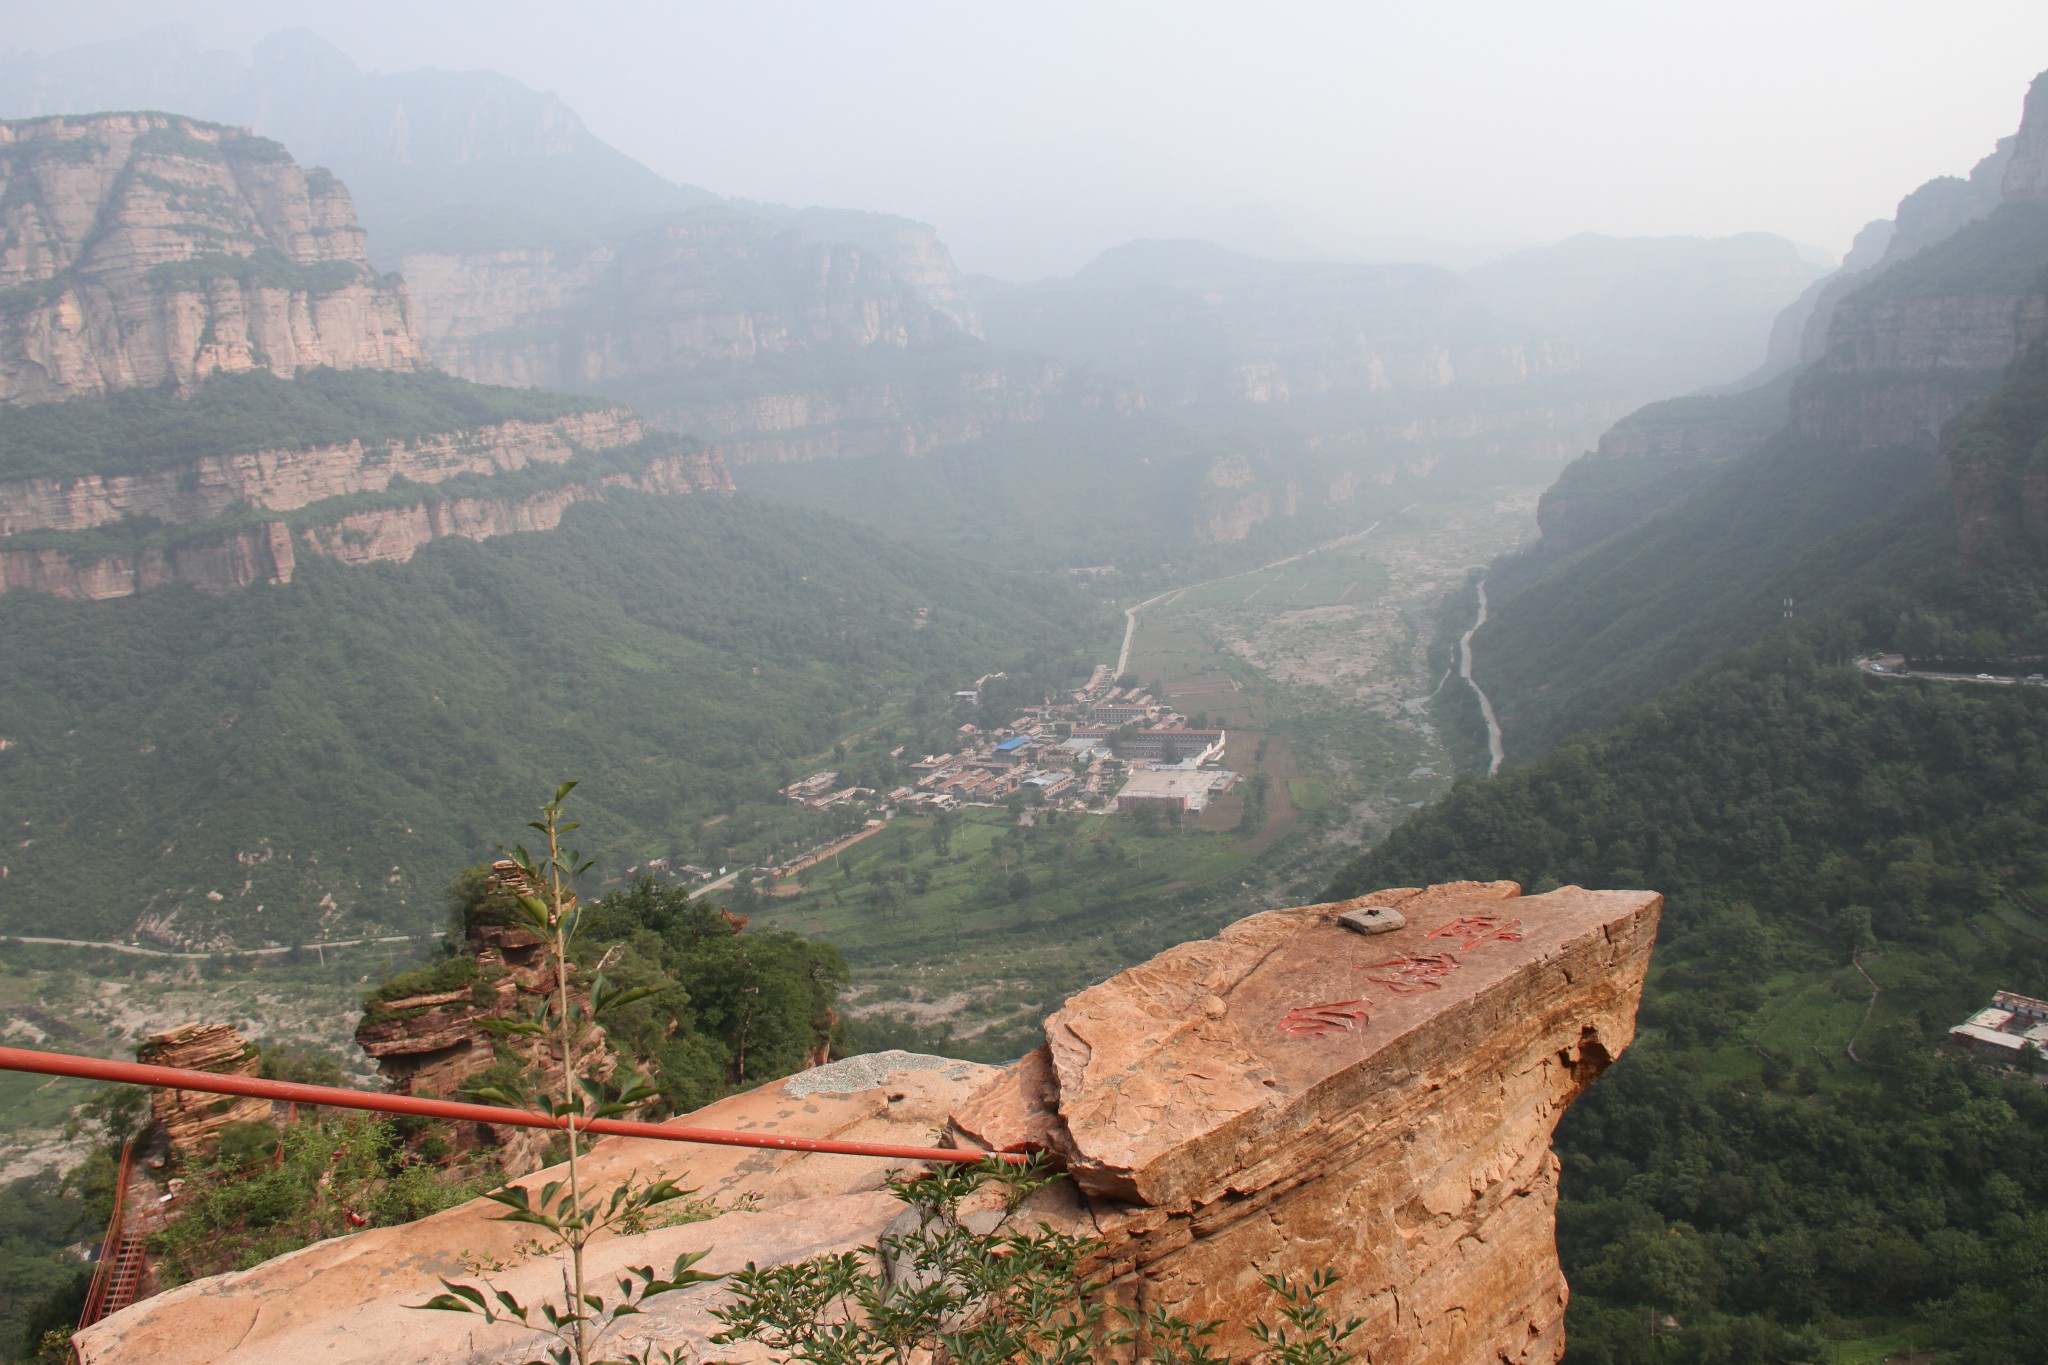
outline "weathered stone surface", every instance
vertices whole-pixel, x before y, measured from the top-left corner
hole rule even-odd
[[[226,1097],[203,1092],[156,1090],[151,1093],[153,1120],[165,1130],[174,1154],[196,1157],[210,1152],[222,1129],[233,1123],[264,1121],[272,1114],[272,1103],[252,1097]],[[193,1023],[154,1036],[137,1048],[138,1060],[148,1064],[233,1075],[254,1076],[259,1070],[258,1051],[231,1026]]]
[[[1243,1325],[1270,1306],[1258,1274],[1339,1270],[1338,1312],[1360,1314],[1374,1365],[1558,1360],[1567,1292],[1554,1247],[1557,1165],[1549,1138],[1562,1109],[1628,1044],[1662,899],[1651,893],[1567,890],[1517,899],[1510,884],[1467,885],[1363,898],[1400,907],[1409,927],[1365,940],[1330,922],[1353,903],[1258,915],[1207,944],[1187,946],[1079,996],[1047,1024],[1060,1087],[1059,1130],[1079,1185],[1098,1195],[1092,1221],[1108,1241],[1113,1293],[1195,1317],[1224,1320],[1226,1348],[1249,1351]],[[1520,940],[1485,936],[1519,919]],[[1445,976],[1426,969],[1448,953],[1458,964]],[[1363,1021],[1334,1005],[1369,1000]],[[1178,953],[1183,959],[1177,982],[1162,968]],[[1459,919],[1494,920],[1444,935]],[[1305,1017],[1322,1028],[1288,1032]],[[1419,970],[1385,965],[1405,957]]]
[[[325,172],[304,173],[278,145],[241,130],[150,112],[0,122],[0,295],[7,303],[0,326],[0,402],[45,401],[167,383],[187,389],[212,373],[266,369],[282,377],[318,366],[412,371],[426,364],[401,285],[371,269],[347,190]]]
[[[534,1353],[517,1330],[483,1327],[476,1319],[406,1310],[439,1290],[438,1277],[467,1278],[484,1259],[511,1263],[491,1279],[527,1299],[560,1293],[558,1264],[525,1251],[531,1229],[493,1220],[497,1205],[477,1201],[406,1226],[331,1240],[243,1272],[191,1283],[108,1318],[77,1338],[85,1365],[141,1361],[152,1365],[303,1365],[311,1359],[335,1365],[423,1365],[459,1361],[483,1365],[528,1359]],[[623,1265],[668,1263],[681,1252],[710,1246],[714,1254],[699,1268],[723,1273],[753,1261],[770,1264],[866,1245],[902,1211],[881,1184],[892,1163],[862,1158],[606,1138],[595,1145],[585,1172],[600,1192],[625,1178],[672,1177],[728,1212],[703,1222],[595,1242],[591,1268],[605,1283]],[[687,1118],[693,1125],[889,1142],[932,1141],[950,1110],[994,1073],[988,1066],[898,1053],[856,1070],[837,1063],[712,1105]],[[693,1289],[657,1300],[641,1327],[662,1341],[702,1340],[714,1329],[706,1313],[718,1291]],[[521,1182],[533,1189],[563,1173],[552,1167]],[[742,1349],[718,1354],[737,1363],[768,1359]]]
[[[1398,911],[1388,906],[1369,906],[1343,912],[1337,916],[1337,923],[1342,927],[1364,935],[1376,935],[1391,932],[1406,927],[1406,918]]]
[[[833,1065],[709,1107],[693,1124],[927,1143],[943,1125],[956,1141],[1060,1154],[1077,1178],[1033,1207],[1047,1221],[1103,1238],[1100,1265],[1113,1300],[1224,1320],[1223,1349],[1248,1355],[1247,1323],[1272,1310],[1260,1273],[1341,1272],[1334,1308],[1366,1318],[1364,1342],[1374,1365],[1491,1365],[1558,1361],[1566,1291],[1553,1246],[1557,1167],[1548,1142],[1560,1112],[1628,1043],[1661,901],[1653,892],[1560,891],[1522,898],[1511,883],[1464,883],[1255,915],[1209,940],[1181,946],[1076,997],[1047,1023],[1048,1045],[1006,1070],[887,1054]],[[110,1318],[77,1339],[85,1363],[516,1360],[518,1339],[451,1316],[406,1314],[467,1256],[517,1259],[518,1236],[474,1204],[414,1224],[323,1244],[242,1273],[186,1286]],[[726,1203],[745,1191],[758,1211],[598,1244],[599,1267],[660,1261],[685,1248],[714,1247],[708,1268],[767,1263],[869,1243],[901,1210],[875,1191],[888,1162],[606,1140],[594,1152],[599,1187],[630,1172],[670,1174]],[[657,1300],[641,1331],[666,1346],[705,1341],[715,1287]],[[1407,926],[1368,938],[1338,927],[1344,912],[1394,906]],[[518,1293],[545,1293],[553,1267],[525,1260],[499,1278]]]

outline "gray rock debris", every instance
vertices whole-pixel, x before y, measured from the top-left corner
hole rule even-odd
[[[897,1073],[952,1068],[957,1070],[948,1079],[964,1079],[971,1074],[973,1064],[954,1059],[899,1050],[888,1050],[875,1053],[858,1055],[802,1072],[790,1077],[783,1083],[784,1094],[797,1099],[814,1094],[850,1094],[879,1087]]]

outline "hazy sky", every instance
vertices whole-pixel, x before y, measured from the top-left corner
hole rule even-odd
[[[68,6],[0,0],[0,47],[49,51],[181,20],[214,45],[243,48],[279,27],[310,26],[371,70],[490,67],[563,96],[597,133],[668,176],[741,197],[894,211],[936,223],[965,266],[1014,276],[1072,270],[1102,248],[1137,235],[1211,235],[1253,249],[1372,254],[1374,237],[1520,245],[1589,230],[1625,235],[1773,231],[1840,253],[1856,229],[1925,178],[1966,169],[2016,126],[2027,81],[2048,65],[2048,4],[2041,0],[1717,0],[1713,3],[1294,3],[826,3],[771,0],[649,4],[446,0],[266,0],[99,0]]]

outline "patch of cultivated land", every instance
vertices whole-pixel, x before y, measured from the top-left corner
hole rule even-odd
[[[1316,846],[1289,860],[1277,894],[1311,893],[1329,862],[1378,837],[1414,805],[1428,799],[1449,780],[1452,762],[1428,717],[1427,700],[1440,681],[1428,670],[1429,625],[1443,596],[1461,585],[1468,572],[1531,537],[1539,486],[1497,488],[1464,499],[1424,502],[1385,519],[1371,535],[1268,570],[1191,588],[1143,612],[1133,650],[1132,672],[1163,683],[1173,704],[1231,726],[1231,766],[1270,774],[1269,805],[1279,819],[1284,806],[1316,826]],[[1227,677],[1241,690],[1221,694],[1214,683]]]

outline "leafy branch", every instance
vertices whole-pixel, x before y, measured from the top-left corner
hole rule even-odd
[[[720,1278],[692,1268],[707,1252],[680,1255],[664,1274],[649,1266],[632,1267],[617,1279],[613,1298],[591,1290],[584,1257],[590,1241],[606,1231],[643,1229],[652,1210],[695,1193],[667,1179],[623,1182],[607,1198],[585,1197],[581,1136],[591,1121],[632,1112],[659,1092],[637,1075],[618,1083],[580,1067],[578,1037],[609,1014],[655,992],[649,987],[620,987],[597,973],[582,1006],[569,988],[570,953],[586,922],[573,885],[593,864],[561,842],[581,825],[563,819],[564,802],[577,783],[564,782],[530,827],[545,838],[544,851],[537,856],[521,845],[512,850],[515,920],[546,943],[555,971],[555,990],[526,1018],[484,1020],[485,1027],[504,1034],[549,1040],[561,1055],[559,1093],[530,1097],[516,1081],[471,1091],[477,1099],[516,1108],[539,1107],[558,1121],[568,1138],[567,1179],[546,1182],[536,1194],[522,1185],[510,1184],[486,1196],[507,1209],[496,1220],[536,1227],[562,1259],[561,1299],[528,1304],[486,1280],[479,1285],[441,1279],[445,1291],[415,1308],[476,1314],[493,1324],[524,1326],[555,1339],[545,1358],[556,1365],[599,1365],[603,1342],[655,1296]],[[677,1361],[673,1351],[654,1356],[627,1354],[625,1362]]]

